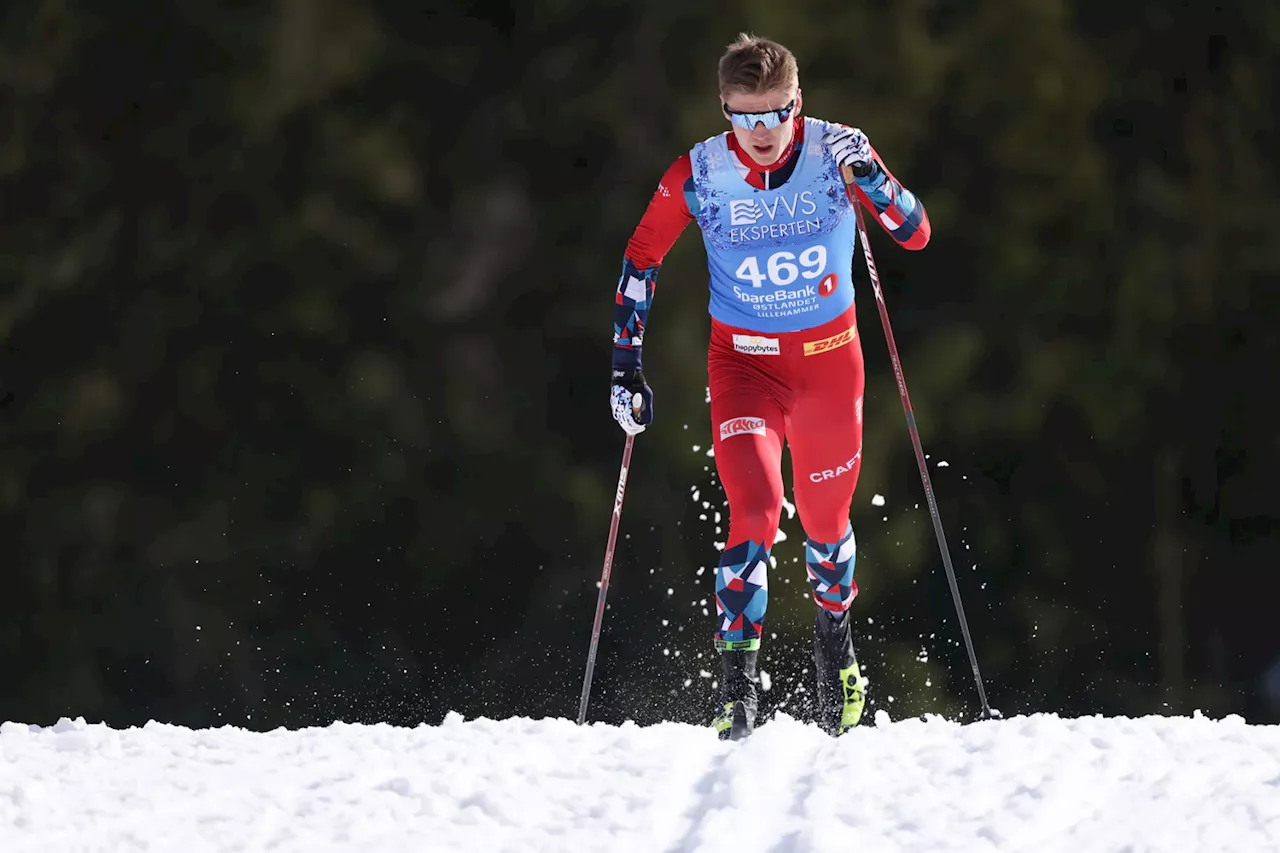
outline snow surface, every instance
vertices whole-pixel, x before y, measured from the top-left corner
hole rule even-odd
[[[680,724],[579,727],[567,720],[465,720],[452,714],[439,726],[348,725],[257,733],[231,727],[199,731],[155,723],[123,731],[66,719],[49,728],[8,723],[0,727],[0,851],[309,851],[514,851],[590,851],[807,853],[811,851],[1168,851],[1280,851],[1280,727],[1247,726],[1240,718],[1062,718],[1043,714],[963,725],[936,718],[893,722],[881,711],[876,720],[837,740],[781,714],[740,744],[719,743],[709,729]]]

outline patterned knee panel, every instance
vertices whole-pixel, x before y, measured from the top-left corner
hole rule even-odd
[[[751,649],[759,647],[768,596],[767,581],[769,550],[763,543],[748,540],[725,550],[721,557],[716,578],[716,601],[719,626],[715,639],[717,648]]]
[[[818,605],[828,611],[837,614],[847,611],[858,592],[854,576],[856,557],[856,541],[851,525],[839,542],[832,544],[819,543],[809,540],[806,544],[806,563],[809,581],[813,589],[813,596]]]

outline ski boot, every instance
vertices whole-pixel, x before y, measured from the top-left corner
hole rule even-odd
[[[754,728],[758,705],[758,700],[755,682],[758,651],[758,648],[745,649],[721,648],[723,675],[721,687],[722,706],[712,725],[720,740],[740,740],[750,735]],[[731,645],[717,641],[718,646]]]
[[[855,657],[852,633],[852,618],[847,610],[837,621],[828,611],[819,609],[816,615],[813,654],[816,673],[817,720],[819,727],[832,736],[839,736],[858,724],[864,710],[866,681],[862,676]]]

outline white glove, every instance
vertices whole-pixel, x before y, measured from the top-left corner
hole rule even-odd
[[[643,395],[639,392],[633,392],[624,386],[614,385],[611,389],[611,409],[614,418],[628,435],[635,435],[645,430],[646,426],[636,421],[636,413],[643,410]]]
[[[838,164],[850,167],[856,176],[861,177],[867,173],[872,162],[871,148],[867,136],[859,129],[839,125],[835,130],[828,132],[822,139],[829,147]]]

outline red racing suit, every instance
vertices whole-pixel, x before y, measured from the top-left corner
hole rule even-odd
[[[758,648],[767,598],[767,564],[779,523],[783,493],[781,461],[784,443],[790,446],[796,507],[806,538],[806,565],[816,604],[836,614],[848,609],[858,590],[852,576],[856,550],[850,519],[850,506],[859,475],[862,450],[863,359],[853,304],[842,313],[818,326],[769,332],[727,324],[712,316],[708,368],[715,464],[729,501],[729,531],[717,574],[717,645],[722,648]],[[627,245],[615,301],[614,363],[639,365],[641,345],[661,263],[689,222],[697,221],[698,197],[690,154],[685,153],[668,167]],[[843,204],[861,204],[904,249],[921,249],[928,243],[931,228],[923,205],[893,177],[873,150],[875,178],[866,188],[848,187]],[[797,115],[795,140],[772,167],[761,167],[738,147],[732,133],[727,134],[728,148],[747,187],[774,189],[786,185],[806,144],[804,118]]]

